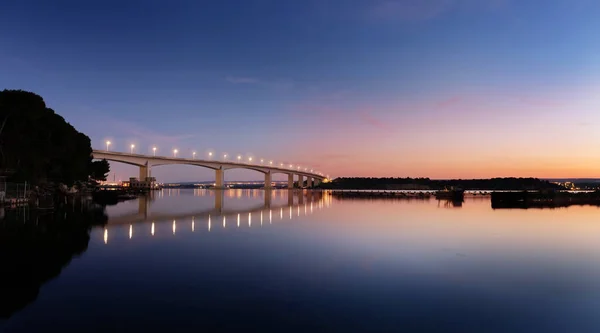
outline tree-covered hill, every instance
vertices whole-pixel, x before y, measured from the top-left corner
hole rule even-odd
[[[551,183],[547,181],[535,178],[517,178],[513,177],[507,178],[473,179],[435,180],[427,178],[374,178],[358,177],[356,178],[338,178],[329,183],[323,183],[320,187],[334,189],[369,189],[392,190],[398,190],[402,189],[411,190],[419,189],[426,190],[437,190],[452,187],[459,187],[468,190],[528,190],[551,189],[563,189],[559,185]]]

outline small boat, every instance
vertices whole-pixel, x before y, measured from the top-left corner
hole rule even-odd
[[[464,198],[464,191],[463,189],[455,188],[446,188],[443,190],[437,191],[435,194],[436,199],[457,200],[461,200],[461,202]]]

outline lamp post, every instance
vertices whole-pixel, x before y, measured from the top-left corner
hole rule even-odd
[[[252,157],[249,157],[249,162],[251,163],[253,159]]]
[[[157,148],[155,147],[152,148],[153,152],[153,156],[156,156],[156,152]]]
[[[131,144],[131,154],[133,154],[135,146],[134,144]]]
[[[238,161],[242,160],[241,159],[241,155],[238,155],[237,158]]]
[[[228,155],[226,154],[224,154],[224,160],[226,160]]]
[[[111,143],[110,141],[106,141],[106,150],[109,151],[109,147]]]
[[[212,158],[213,154],[214,153],[210,152],[208,154],[210,160]]]
[[[176,149],[173,150],[174,156],[175,158],[177,155],[178,150]]]
[[[192,159],[195,159],[196,152],[193,152],[192,155]]]

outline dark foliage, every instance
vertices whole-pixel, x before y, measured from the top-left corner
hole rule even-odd
[[[93,164],[91,156],[92,150],[90,140],[85,134],[79,132],[62,117],[46,106],[44,100],[39,96],[33,93],[20,90],[5,90],[0,92],[0,171],[9,176],[11,181],[26,181],[36,184],[48,182],[63,183],[70,185],[78,181],[87,181],[89,176],[94,173],[93,178],[99,180],[106,176],[98,174],[106,170],[103,165]]]
[[[110,166],[108,162],[104,159],[99,161],[94,161],[91,163],[90,172],[90,178],[95,181],[106,181],[107,177],[107,173],[108,174],[110,170]]]

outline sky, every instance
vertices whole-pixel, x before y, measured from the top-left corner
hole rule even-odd
[[[133,143],[137,153],[149,153],[154,145],[163,156],[178,148],[179,156],[206,156],[208,151],[221,155],[261,158],[314,168],[335,178],[349,176],[454,178],[521,177],[600,177],[600,1],[589,0],[271,0],[73,1],[19,0],[0,4],[0,89],[24,89],[41,95],[49,107],[91,138],[94,149],[105,149],[106,140],[112,141],[111,150],[128,151]],[[153,175],[163,182],[206,180],[214,179],[214,171],[190,166],[164,166],[153,169]],[[111,163],[111,178],[120,179],[138,175],[134,167]],[[227,171],[226,180],[262,179],[256,171]]]

